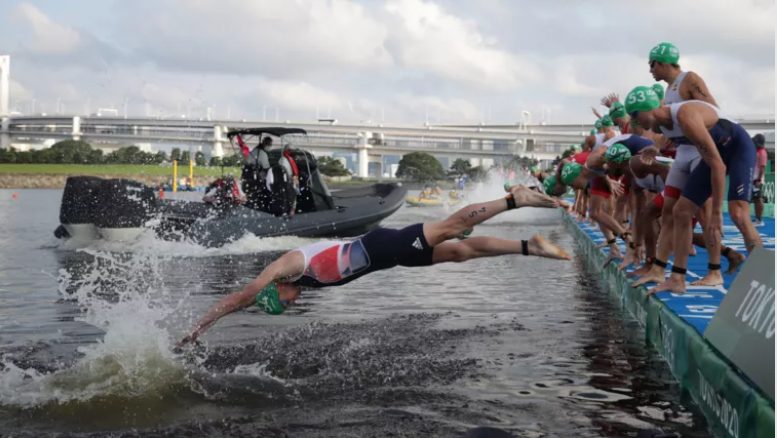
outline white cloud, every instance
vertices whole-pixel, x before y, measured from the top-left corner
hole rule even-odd
[[[259,81],[258,90],[263,97],[267,99],[267,103],[282,106],[293,111],[309,111],[323,108],[329,110],[341,110],[345,108],[345,103],[338,94],[316,87],[306,82],[295,82],[264,79]]]
[[[531,111],[536,121],[550,108],[553,122],[585,122],[592,120],[590,107],[611,90],[622,95],[635,85],[651,83],[646,54],[657,41],[670,40],[680,47],[682,68],[701,73],[725,111],[737,116],[773,114],[775,94],[774,73],[774,1],[750,0],[742,2],[674,0],[643,6],[612,0],[594,2],[536,2],[531,0],[471,2],[427,0],[356,1],[278,0],[273,1],[139,0],[90,8],[89,13],[63,14],[59,3],[28,0],[17,5],[0,6],[0,51],[12,55],[12,100],[25,99],[53,108],[60,98],[70,110],[128,104],[130,114],[144,115],[147,106],[153,114],[204,114],[206,108],[217,108],[217,115],[249,119],[263,116],[263,107],[275,106],[282,120],[311,120],[317,113],[352,122],[370,120],[388,123],[421,123],[426,119],[448,123],[515,122],[523,110]]]
[[[35,53],[40,54],[58,54],[58,55],[70,53],[77,47],[81,39],[79,33],[71,27],[54,22],[45,14],[40,9],[29,3],[20,3],[15,11],[15,15],[21,19],[28,26],[32,33],[32,39],[27,43],[30,50]]]
[[[421,95],[401,93],[392,97],[389,103],[391,112],[397,117],[403,114],[410,119],[419,122],[428,120],[432,124],[440,123],[463,122],[473,123],[481,121],[485,115],[483,109],[466,99],[454,98],[444,98],[439,96]]]
[[[389,66],[392,61],[383,46],[386,31],[383,25],[375,20],[362,5],[347,0],[321,1],[308,0],[263,2],[248,2],[240,0],[227,0],[219,2],[201,1],[187,2],[184,9],[178,1],[164,1],[123,3],[122,7],[129,19],[124,22],[128,38],[139,55],[147,57],[167,69],[249,74],[258,73],[279,78],[298,77],[312,77],[323,71],[353,68],[369,70]]]
[[[445,79],[452,79],[480,88],[503,90],[513,90],[534,81],[539,77],[539,72],[534,65],[516,54],[510,53],[497,47],[494,36],[484,36],[478,29],[475,23],[455,16],[433,3],[420,0],[394,0],[387,3],[385,7],[386,11],[395,17],[398,25],[394,27],[390,38],[396,41],[394,45],[401,64],[406,67],[423,71]]]

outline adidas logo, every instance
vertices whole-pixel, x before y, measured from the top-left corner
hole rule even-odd
[[[417,237],[413,243],[412,246],[417,249],[420,250],[424,249],[423,248],[423,246],[421,242],[419,237]]]

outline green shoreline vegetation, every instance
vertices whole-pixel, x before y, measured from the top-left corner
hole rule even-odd
[[[103,175],[167,177],[172,178],[173,172],[172,165],[113,164],[22,164],[0,163],[0,174],[31,175]],[[240,167],[223,167],[194,166],[193,172],[195,177],[217,177],[223,174],[240,175]],[[187,177],[189,173],[188,164],[178,165],[178,178]]]

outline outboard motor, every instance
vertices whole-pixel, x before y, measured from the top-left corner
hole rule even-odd
[[[62,198],[59,217],[61,225],[55,232],[56,238],[69,237],[81,240],[89,240],[97,238],[98,234],[95,224],[95,216],[99,211],[99,189],[104,179],[91,176],[72,176],[67,178]]]
[[[125,241],[135,239],[143,230],[143,226],[151,217],[156,210],[156,197],[153,189],[139,182],[125,179],[110,179],[102,182],[98,193],[100,214],[95,218],[95,223],[102,237],[109,240]]]

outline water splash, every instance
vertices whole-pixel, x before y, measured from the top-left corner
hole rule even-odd
[[[143,231],[136,239],[126,242],[121,241],[93,240],[88,241],[69,239],[62,242],[60,248],[64,250],[73,250],[88,249],[97,251],[118,253],[125,252],[158,256],[171,256],[201,258],[228,255],[241,255],[254,253],[262,251],[278,251],[289,250],[316,241],[316,239],[292,236],[270,237],[259,237],[248,232],[239,239],[220,247],[205,247],[188,239],[172,240],[164,240],[159,238],[153,230],[149,229]]]
[[[84,264],[71,270],[59,270],[58,289],[63,299],[74,303],[84,311],[78,320],[104,331],[104,336],[92,344],[78,347],[79,358],[70,366],[55,370],[41,370],[33,367],[23,368],[14,363],[13,358],[2,358],[0,365],[0,404],[27,407],[56,403],[81,402],[101,397],[133,398],[163,393],[179,385],[185,384],[185,370],[172,352],[172,340],[168,330],[170,319],[174,320],[186,297],[172,297],[164,285],[160,267],[163,258],[136,254],[117,254],[91,249],[79,250],[91,256]]]

